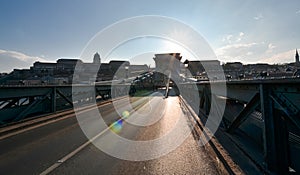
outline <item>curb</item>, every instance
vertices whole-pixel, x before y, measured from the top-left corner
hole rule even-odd
[[[222,174],[230,174],[228,175],[235,174],[245,174],[240,168],[232,159],[228,153],[218,141],[214,136],[210,137],[211,135],[210,131],[207,130],[203,125],[198,116],[194,111],[188,104],[180,95],[179,97],[180,101],[181,101],[191,114],[189,118],[189,120],[195,124],[194,128],[198,138],[203,133],[206,139],[207,138],[211,138],[204,146],[205,150],[207,151],[209,156],[211,157],[215,164],[219,173]]]

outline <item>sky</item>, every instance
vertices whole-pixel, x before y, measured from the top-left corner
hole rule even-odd
[[[223,62],[230,62],[239,61],[246,64],[255,63],[268,63],[272,64],[294,62],[295,48],[300,48],[300,0],[242,0],[211,0],[169,1],[153,0],[149,1],[137,0],[92,0],[88,1],[80,0],[28,0],[24,1],[12,0],[2,0],[0,7],[0,72],[9,72],[15,68],[28,68],[36,61],[45,61],[54,62],[60,58],[79,58],[86,45],[98,32],[123,19],[144,15],[160,15],[178,20],[190,26],[198,32],[206,41],[213,50],[219,60]],[[141,50],[139,55],[130,55],[126,46],[120,47],[115,51],[119,54],[112,54],[110,59],[127,59],[135,63],[153,64],[151,55],[161,51],[165,47],[175,50],[179,48],[176,44],[163,40],[157,41],[140,41],[129,42],[134,48],[134,45],[150,47],[153,52],[146,54]],[[88,62],[92,61],[92,54],[90,58],[83,58],[83,61]],[[101,47],[98,52],[101,56]]]

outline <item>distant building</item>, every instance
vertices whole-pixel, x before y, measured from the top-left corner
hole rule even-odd
[[[238,70],[242,70],[243,68],[243,64],[240,62],[226,62],[228,63],[224,64],[223,68],[225,69],[223,70],[227,69],[231,69],[232,70],[233,69]]]
[[[168,79],[169,74],[173,80],[178,79],[180,74],[181,62],[179,61],[183,58],[182,57],[180,54],[181,53],[164,53],[162,54],[155,54],[155,57],[153,58],[155,62],[156,68],[155,67],[156,72],[154,78],[155,83],[160,86],[163,85],[165,85]]]
[[[93,58],[93,63],[96,64],[101,64],[101,60],[100,56],[98,52],[96,52]]]
[[[3,77],[7,76],[9,74],[7,73],[0,73],[0,78]]]
[[[187,67],[190,72],[192,76],[196,76],[200,75],[203,71],[204,73],[204,69],[203,66],[200,61],[188,61],[184,62],[187,63]]]
[[[57,64],[55,63],[47,63],[39,62],[35,62],[33,65],[33,67],[31,67],[31,71],[32,69],[35,73],[39,73],[46,72],[49,74],[53,74],[53,73],[57,68]]]
[[[111,72],[111,68],[110,64],[106,63],[101,63],[100,68],[98,71],[98,74],[97,81],[104,81],[113,79],[113,75],[114,75],[112,71]]]
[[[135,77],[140,75],[145,72],[149,71],[149,67],[145,64],[143,65],[130,65],[129,69],[130,75],[131,77]]]
[[[248,70],[250,70],[254,73],[260,72],[263,71],[267,71],[270,65],[265,63],[260,63],[256,64],[252,64],[244,65],[244,68]]]
[[[77,64],[81,65],[82,64],[84,63],[79,59],[59,59],[57,62],[57,69],[62,70],[71,71],[73,72]]]
[[[20,84],[24,85],[47,84],[70,84],[74,82],[75,83],[89,82],[111,80],[115,77],[119,79],[137,76],[141,73],[148,71],[147,65],[130,65],[130,61],[113,60],[108,63],[101,63],[101,59],[99,53],[95,53],[93,59],[93,63],[85,63],[78,59],[58,59],[56,63],[40,62],[35,62],[30,69],[15,69],[11,74],[0,77],[0,84]],[[75,69],[77,73],[73,78]]]
[[[155,57],[153,58],[155,62],[156,68],[158,71],[163,72],[167,70],[169,71],[173,71],[180,70],[180,60],[182,59],[182,55],[181,57],[180,53],[164,53],[162,54],[155,54]]]
[[[117,71],[119,69],[125,69],[125,67],[129,67],[130,66],[130,62],[128,61],[114,60],[113,60],[109,62],[110,67],[112,70],[113,71]]]
[[[221,76],[222,70],[220,70],[221,66],[220,65],[220,61],[218,60],[203,60],[201,61],[186,61],[184,62],[188,64],[187,69],[190,71],[191,75],[197,79],[207,79],[208,77],[207,73],[209,73],[210,76],[211,74],[214,78],[219,79]]]

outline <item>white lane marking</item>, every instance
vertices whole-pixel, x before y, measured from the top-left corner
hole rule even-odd
[[[58,161],[41,173],[39,174],[42,175],[46,175],[53,171],[55,169],[63,163],[75,155],[90,144],[92,142],[95,140],[107,131],[116,124],[117,124],[118,121],[123,120],[123,117],[115,122],[98,134],[91,139],[86,142],[73,151],[68,154],[62,158],[58,160]]]
[[[0,140],[13,136],[20,134],[27,131],[41,127],[49,124],[63,120],[68,118],[76,116],[75,115],[75,113],[71,113],[71,114],[66,115],[62,117],[59,117],[55,119],[50,120],[46,122],[41,123],[27,128],[15,131],[14,131],[11,133],[5,134],[7,135],[0,136]],[[97,108],[106,106],[112,104],[112,101],[108,101],[103,104],[100,104]],[[87,109],[82,109],[84,110],[77,112],[80,114],[87,111],[95,109],[95,107],[90,107],[92,108],[87,107]],[[113,100],[115,100],[120,101],[124,99],[122,98],[117,98]]]
[[[91,139],[86,142],[73,151],[68,154],[62,158],[58,160],[58,161],[48,168],[41,173],[39,174],[42,175],[46,175],[48,174],[58,167],[63,163],[74,156],[75,155],[90,144],[91,143],[103,134],[110,129],[120,121],[126,119],[126,117],[121,117],[121,118],[113,123],[108,127],[95,136]],[[136,106],[137,109],[141,108],[143,105],[144,104]],[[135,112],[136,109],[134,109],[129,113]]]

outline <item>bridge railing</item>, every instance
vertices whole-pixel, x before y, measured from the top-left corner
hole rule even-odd
[[[200,102],[200,107],[194,107],[194,109],[199,109],[199,117],[206,124],[208,114],[215,109],[211,109],[211,103],[213,97],[219,101],[226,100],[226,108],[219,129],[223,131],[251,160],[267,173],[284,174],[294,171],[300,173],[300,83],[299,79],[288,80],[286,80],[232,81],[226,82],[227,91],[226,96],[218,92],[218,88],[214,88],[214,93],[211,92],[211,83],[216,87],[223,82],[209,82],[197,83]],[[196,94],[185,95],[186,101],[192,106]],[[194,88],[194,84],[182,84],[187,88]]]
[[[59,110],[67,109],[73,107],[74,103],[82,105],[92,103],[98,100],[103,100],[111,97],[112,95],[116,97],[124,95],[128,95],[130,88],[130,84],[113,85],[113,89],[111,85],[110,85],[101,84],[103,85],[78,85],[48,86],[4,86],[0,87],[0,124],[5,124],[10,122],[17,121],[23,119],[27,117],[34,116],[41,114],[51,113],[55,112]],[[72,91],[72,87],[76,89],[76,91]]]

